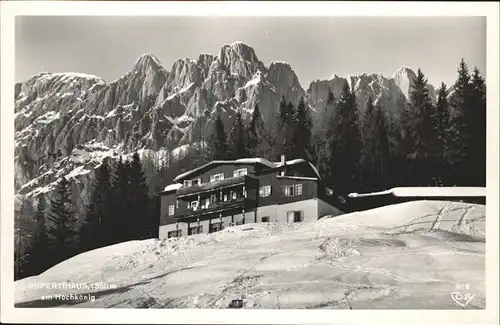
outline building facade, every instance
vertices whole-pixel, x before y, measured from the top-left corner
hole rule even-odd
[[[213,161],[202,166],[177,176],[174,180],[176,183],[168,186],[161,193],[161,209],[159,238],[177,237],[201,233],[211,233],[233,225],[263,222],[308,222],[317,220],[326,215],[338,215],[344,213],[337,208],[333,192],[323,182],[316,168],[307,161],[300,159],[285,161],[283,155],[280,162],[272,162],[259,158],[242,159],[227,161]]]

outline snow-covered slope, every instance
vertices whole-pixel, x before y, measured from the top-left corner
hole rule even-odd
[[[463,307],[455,303],[451,296],[457,284],[468,285],[473,298],[464,308],[485,308],[485,206],[461,203],[420,201],[396,205],[329,218],[306,224],[251,224],[228,228],[220,232],[177,239],[134,241],[111,246],[84,253],[61,263],[38,276],[15,282],[15,300],[18,307],[65,306],[94,308],[105,307],[194,308],[226,308],[232,299],[244,299],[244,308],[269,308],[436,309],[454,309]],[[67,294],[90,294],[96,301],[41,300],[41,295]],[[64,283],[69,286],[86,284],[94,288],[52,289],[34,287],[43,283]]]

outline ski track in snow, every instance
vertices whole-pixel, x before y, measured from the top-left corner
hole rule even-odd
[[[452,301],[450,295],[457,283],[469,283],[475,296],[468,308],[485,308],[484,269],[484,215],[484,206],[436,201],[421,201],[402,204],[330,218],[324,218],[314,223],[294,224],[258,223],[227,228],[220,232],[176,239],[136,241],[110,246],[82,254],[60,264],[38,276],[16,281],[16,301],[19,306],[41,306],[40,295],[59,292],[51,289],[37,290],[28,288],[30,283],[71,281],[92,283],[101,282],[118,285],[116,289],[95,291],[96,300],[73,304],[53,302],[54,307],[108,308],[113,307],[138,308],[226,308],[232,299],[244,299],[244,308],[334,308],[371,309],[395,308],[404,309],[435,308],[452,309],[461,308]]]

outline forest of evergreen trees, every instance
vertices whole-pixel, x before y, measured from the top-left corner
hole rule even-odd
[[[77,226],[72,199],[70,182],[62,178],[55,192],[48,197],[39,197],[35,215],[36,229],[31,237],[27,252],[21,256],[16,255],[16,279],[36,274],[72,256],[88,250],[126,241],[157,237],[160,213],[159,199],[155,194],[172,182],[175,176],[212,160],[235,159],[247,157],[260,157],[276,162],[282,153],[289,159],[304,158],[316,165],[324,180],[340,198],[353,191],[362,192],[382,190],[397,186],[486,186],[486,88],[484,79],[476,68],[470,73],[463,59],[458,67],[458,78],[451,88],[441,83],[436,100],[431,98],[426,77],[420,69],[405,107],[401,108],[401,119],[397,125],[388,120],[383,107],[370,97],[365,104],[364,114],[360,115],[355,93],[346,82],[338,99],[329,91],[323,118],[314,127],[305,99],[301,98],[298,103],[290,103],[281,98],[275,121],[264,121],[259,106],[255,106],[251,117],[246,124],[238,112],[230,129],[226,131],[219,115],[216,119],[207,145],[192,145],[187,153],[177,160],[168,154],[162,161],[146,155],[141,160],[136,152],[131,161],[119,160],[113,163],[106,160],[96,169],[90,197],[84,209],[85,221]]]

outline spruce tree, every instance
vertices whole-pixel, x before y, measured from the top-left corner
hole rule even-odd
[[[467,120],[468,126],[469,141],[468,145],[470,149],[468,153],[468,170],[472,172],[471,177],[470,184],[476,186],[486,186],[486,149],[487,145],[486,136],[486,87],[484,78],[480,74],[480,73],[476,66],[473,71],[471,82],[471,104]]]
[[[289,102],[287,103],[283,95],[279,105],[278,119],[277,132],[278,142],[277,159],[282,154],[286,154],[286,157],[291,157],[295,154],[293,153],[294,149],[294,125],[295,109],[293,104]]]
[[[441,149],[441,156],[440,154],[441,163],[439,167],[440,175],[444,185],[450,185],[451,180],[450,178],[449,171],[452,166],[450,159],[450,145],[452,138],[450,137],[451,131],[450,110],[448,100],[448,91],[447,86],[442,82],[438,92],[438,96],[436,104],[438,138],[439,146]]]
[[[71,183],[63,176],[58,183],[54,194],[50,201],[50,208],[48,214],[48,234],[50,246],[52,262],[54,264],[58,263],[74,255],[77,250],[77,237],[78,233],[76,227],[76,220],[73,211],[71,211],[72,206],[71,195]]]
[[[329,88],[328,96],[326,101],[325,112],[323,116],[320,120],[318,126],[313,133],[313,137],[312,141],[314,150],[315,157],[314,161],[320,173],[324,177],[329,178],[330,169],[329,166],[330,155],[331,151],[328,144],[334,135],[335,119],[335,109],[336,101],[333,92]]]
[[[387,189],[390,184],[389,177],[390,173],[389,172],[391,155],[390,150],[390,142],[387,130],[388,126],[381,106],[378,102],[375,107],[373,123],[374,125],[373,129],[375,142],[376,145],[374,149],[374,170],[372,182],[372,189],[370,190],[377,191]]]
[[[248,156],[246,145],[247,144],[245,134],[245,127],[243,123],[241,112],[237,111],[232,127],[230,131],[228,157],[230,159],[237,159],[244,158]]]
[[[467,65],[463,59],[462,59],[459,65],[457,79],[453,86],[453,94],[450,98],[450,105],[453,109],[453,113],[451,132],[451,139],[449,149],[450,159],[453,163],[453,167],[451,173],[454,184],[463,186],[470,185],[470,172],[468,164],[469,157],[469,129],[468,127],[470,115],[471,97],[471,92],[470,76]]]
[[[108,217],[103,222],[103,230],[107,245],[115,244],[127,240],[130,231],[127,227],[127,220],[129,220],[130,192],[130,188],[129,165],[127,161],[123,161],[122,155],[115,164],[112,175],[111,190],[113,201],[113,208]]]
[[[223,122],[219,114],[215,121],[213,129],[210,140],[210,144],[211,160],[222,160],[227,159],[228,153],[227,139]]]
[[[132,231],[128,240],[151,238],[152,228],[154,223],[151,219],[152,215],[149,211],[150,204],[148,195],[149,191],[142,168],[141,160],[138,153],[136,151],[132,156],[132,160],[130,164],[130,178],[131,186],[130,201],[128,225]]]
[[[254,157],[258,157],[263,143],[264,129],[264,122],[258,104],[256,104],[252,113],[251,119],[247,131],[247,137],[246,135],[248,151],[249,155]]]
[[[46,205],[45,198],[42,194],[38,200],[34,220],[36,224],[31,243],[27,265],[30,275],[35,275],[39,274],[48,268],[49,266],[47,258],[49,254],[49,242],[46,225]]]
[[[300,158],[310,160],[311,156],[311,151],[312,123],[308,108],[307,108],[303,97],[301,97],[298,105],[293,117],[292,124],[293,129],[292,130],[293,134],[292,143],[291,158]]]
[[[362,147],[360,158],[360,168],[361,178],[360,186],[363,191],[373,191],[373,184],[375,173],[375,160],[376,136],[375,131],[378,126],[374,120],[375,109],[372,98],[370,96],[367,101],[364,115],[361,121]]]
[[[335,187],[338,195],[344,196],[353,190],[358,191],[359,172],[358,168],[359,164],[361,149],[361,144],[359,128],[357,107],[354,94],[346,81],[338,101],[338,113],[335,118],[334,136],[331,137],[329,145],[330,152],[329,167],[331,171],[329,177],[329,181],[331,185]]]
[[[411,151],[407,158],[407,162],[411,169],[411,177],[410,181],[411,185],[424,186],[432,185],[437,176],[436,173],[438,166],[440,148],[438,146],[437,116],[436,111],[429,94],[429,90],[427,80],[421,69],[418,69],[416,78],[410,93],[410,105],[411,115],[409,120],[407,120],[407,136],[411,136],[412,146],[406,148]]]
[[[81,229],[81,250],[86,251],[107,245],[107,233],[113,231],[113,228],[110,224],[112,217],[112,212],[114,208],[114,202],[112,194],[111,181],[111,171],[106,158],[95,171],[95,175],[93,184],[93,188],[90,197],[90,201],[87,206],[87,211],[84,222]]]

